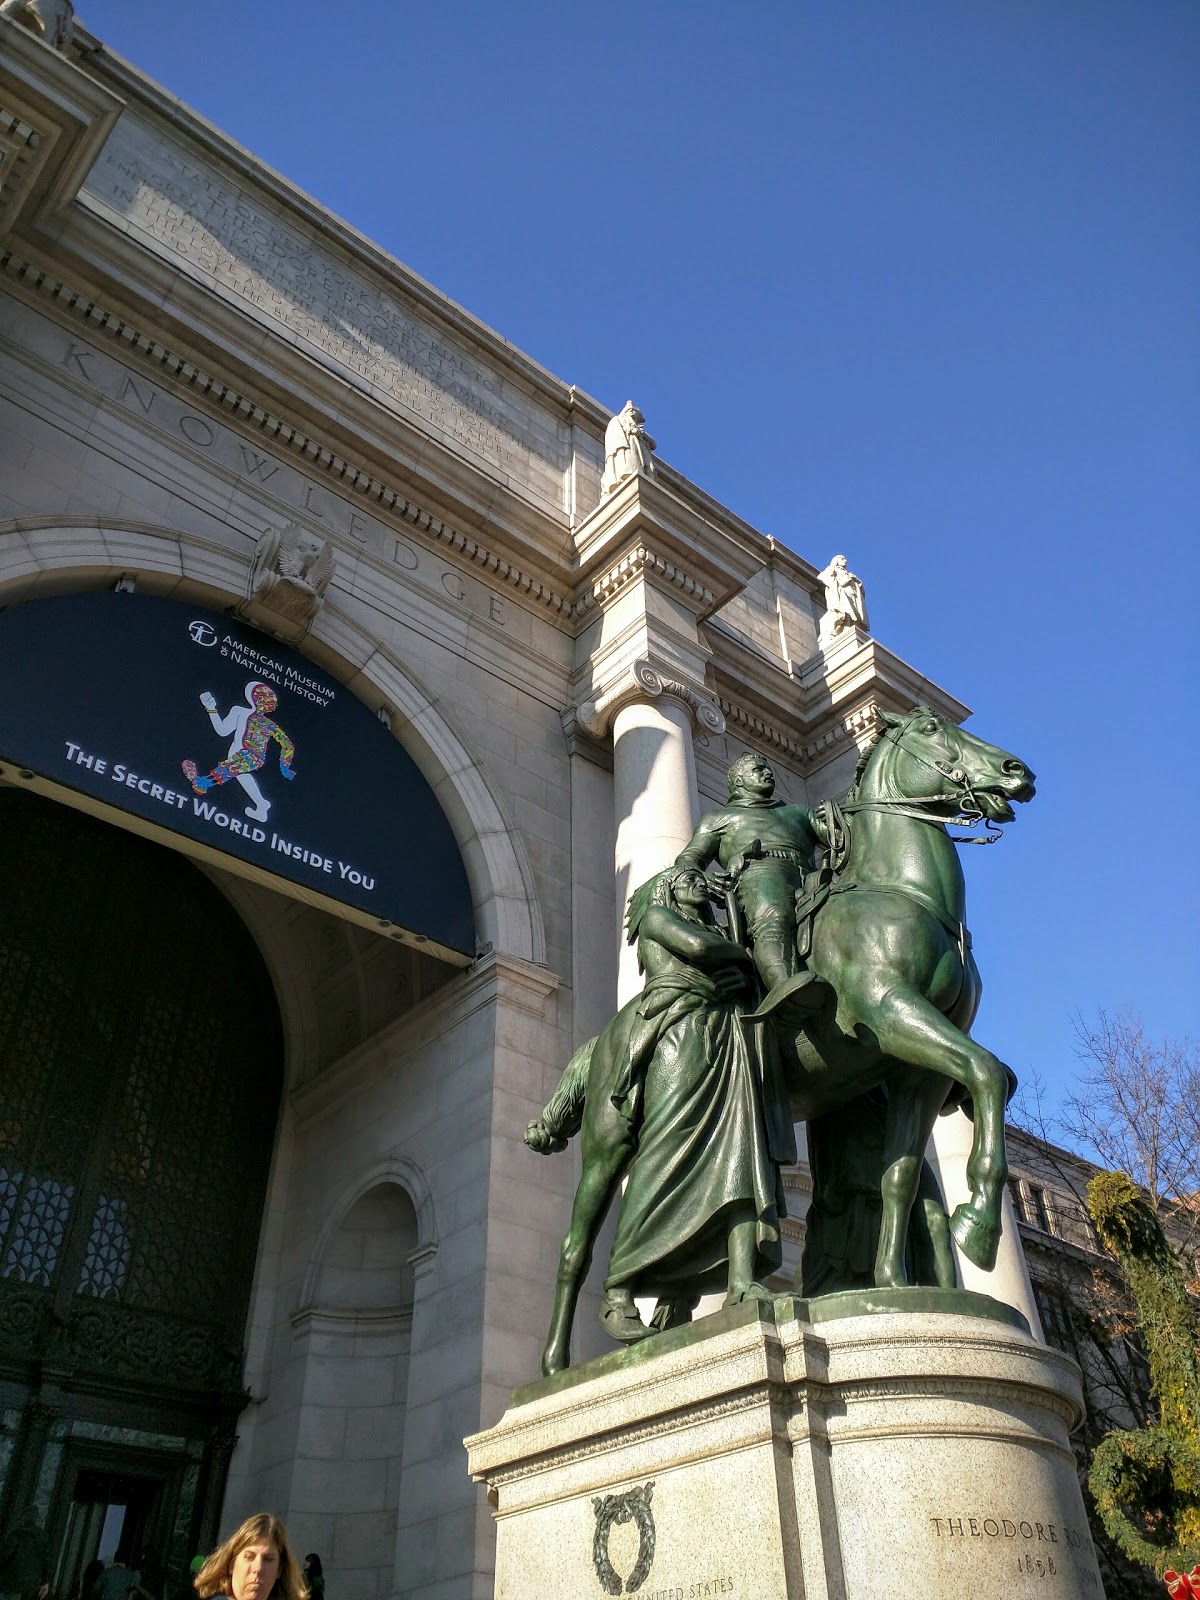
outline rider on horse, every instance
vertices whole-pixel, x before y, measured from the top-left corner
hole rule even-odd
[[[764,1012],[785,998],[807,1010],[820,1008],[829,988],[806,965],[808,934],[803,913],[807,884],[825,834],[819,817],[807,808],[774,798],[775,774],[764,757],[745,753],[728,769],[729,803],[703,816],[687,846],[676,859],[675,866],[705,869],[716,860],[721,870],[710,875],[711,886],[726,893],[733,937],[744,935],[769,998]]]

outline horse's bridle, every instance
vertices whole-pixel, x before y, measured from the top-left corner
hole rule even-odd
[[[841,809],[847,816],[856,812],[878,811],[939,825],[952,825],[972,828],[983,822],[989,837],[977,838],[947,835],[954,844],[989,845],[1003,837],[1003,828],[987,816],[966,773],[948,762],[930,760],[904,743],[901,736],[895,736],[885,729],[880,736],[953,784],[958,789],[958,795],[923,795],[862,801],[851,800],[843,803]],[[956,812],[952,816],[939,818],[917,808],[934,805],[956,804]]]

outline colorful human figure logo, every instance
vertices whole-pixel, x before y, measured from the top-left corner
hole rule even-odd
[[[245,689],[247,705],[234,705],[224,718],[219,714],[215,697],[207,691],[200,695],[200,702],[208,712],[214,732],[223,738],[232,735],[227,757],[207,774],[200,775],[195,761],[183,760],[182,769],[196,794],[202,794],[234,778],[254,803],[246,809],[246,816],[255,821],[266,821],[271,806],[252,774],[264,766],[272,739],[279,745],[279,771],[286,780],[294,779],[296,775],[291,764],[294,754],[294,743],[268,714],[277,708],[278,697],[266,683],[251,681]]]

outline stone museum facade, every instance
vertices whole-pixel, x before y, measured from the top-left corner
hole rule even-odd
[[[616,414],[542,368],[79,29],[57,49],[17,19],[0,15],[0,648],[9,652],[0,722],[0,1522],[32,1505],[50,1533],[56,1594],[66,1597],[96,1551],[161,1569],[166,1594],[184,1593],[189,1559],[252,1509],[283,1514],[300,1549],[320,1552],[339,1600],[490,1594],[492,1511],[467,1474],[462,1438],[492,1425],[538,1367],[578,1156],[541,1161],[521,1141],[570,1055],[638,984],[619,928],[628,893],[675,857],[743,751],[768,757],[782,798],[810,805],[845,790],[878,716],[926,701],[958,722],[968,709],[869,634],[861,584],[828,550],[793,553],[673,469],[634,406]],[[963,1277],[1035,1316],[1011,1212],[1000,1268]],[[965,1119],[957,1113],[938,1133],[946,1197],[959,1198]],[[789,1270],[800,1248],[805,1171],[790,1173]],[[580,1315],[579,1354],[600,1350],[593,1292]]]

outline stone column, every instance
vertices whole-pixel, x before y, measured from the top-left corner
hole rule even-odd
[[[205,1551],[214,1548],[218,1541],[221,1514],[232,1456],[238,1440],[231,1426],[217,1428],[205,1443],[200,1473],[200,1488],[194,1513],[196,1534],[193,1540],[194,1548]]]
[[[0,1534],[16,1527],[22,1514],[33,1506],[39,1477],[55,1424],[62,1412],[56,1403],[57,1391],[51,1389],[51,1399],[44,1390],[29,1399],[21,1414],[16,1441],[5,1486],[4,1502],[0,1507]]]
[[[1044,1335],[1019,1236],[1017,1219],[1007,1187],[1003,1199],[1003,1229],[995,1269],[986,1273],[971,1262],[954,1246],[961,1283],[965,1289],[988,1295],[1015,1308],[1024,1315],[1034,1339],[1044,1342]],[[973,1136],[973,1124],[963,1111],[958,1110],[936,1120],[928,1155],[938,1174],[948,1212],[970,1196],[965,1171]]]
[[[623,1004],[641,988],[635,948],[628,943],[623,928],[629,897],[646,880],[671,863],[690,839],[699,810],[693,739],[693,721],[711,733],[724,731],[722,712],[704,691],[661,675],[648,661],[640,660],[603,697],[580,708],[579,723],[592,737],[601,738],[611,729],[613,744],[613,792],[615,831],[615,899],[619,917],[618,938],[620,953],[618,1004]]]

